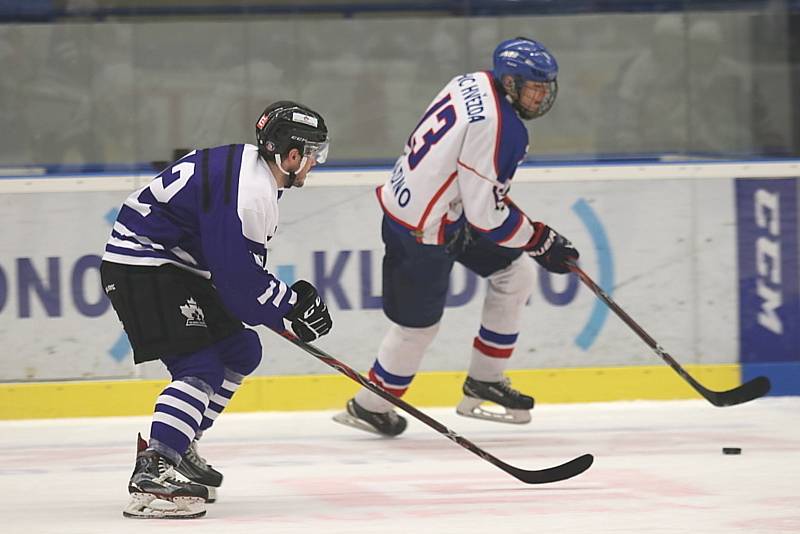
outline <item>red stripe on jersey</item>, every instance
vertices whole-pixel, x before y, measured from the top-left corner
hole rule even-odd
[[[510,206],[520,212],[521,217],[514,229],[506,238],[498,242],[498,244],[506,242],[512,238],[519,230],[522,226],[522,223],[528,218],[507,196],[502,200],[506,205]],[[481,174],[475,169],[466,164],[460,160],[457,160],[457,164],[472,172],[479,177],[484,179],[492,183],[497,183],[486,177]],[[469,223],[478,230],[485,233],[492,231],[492,229],[485,229]]]
[[[458,159],[456,164],[460,165],[470,171],[477,175],[479,177],[488,181],[493,184],[497,184],[498,182],[491,179],[485,176],[480,173],[475,169],[469,166],[463,162],[459,159]]]
[[[408,387],[397,388],[393,388],[385,385],[375,373],[373,369],[369,371],[368,377],[372,383],[379,385],[383,389],[394,396],[399,398],[403,396],[406,391],[407,391]]]
[[[441,217],[440,226],[437,238],[437,244],[444,244],[445,227],[448,221],[447,218],[447,213]]]
[[[446,180],[442,187],[437,191],[428,204],[418,224],[416,229],[419,233],[419,237],[417,237],[417,241],[421,243],[422,241],[422,234],[425,222],[429,215],[433,207],[446,190],[453,182],[457,175],[457,171],[454,171]]]
[[[403,221],[389,212],[389,211],[383,203],[381,196],[381,191],[383,187],[382,185],[376,188],[376,194],[380,205],[383,212],[388,216],[395,222],[411,230],[415,230],[415,227],[410,224]]]
[[[475,337],[474,340],[473,347],[486,356],[497,358],[509,358],[514,350],[514,347],[504,348],[503,349],[490,346],[484,343],[479,337]]]
[[[463,162],[458,158],[457,164],[472,172],[477,176],[490,182],[491,183],[496,183],[496,182],[487,177],[482,175],[475,169],[469,166]],[[485,229],[478,226],[470,222],[469,224],[478,230],[482,232],[487,233],[491,231],[491,229]]]
[[[493,94],[496,107],[498,123],[495,137],[494,158],[495,175],[499,177],[500,175],[498,162],[499,154],[499,147],[502,128],[502,112],[501,110],[499,96],[496,88],[494,82],[493,74],[487,71],[483,71],[489,79],[489,85]]]

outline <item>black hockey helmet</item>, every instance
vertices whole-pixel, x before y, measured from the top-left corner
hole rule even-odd
[[[292,148],[298,148],[303,158],[314,157],[318,163],[324,163],[327,157],[329,143],[327,127],[321,115],[307,107],[291,101],[278,101],[268,106],[259,117],[255,125],[257,144],[261,155],[266,159],[273,159],[282,169],[281,158],[286,156]]]

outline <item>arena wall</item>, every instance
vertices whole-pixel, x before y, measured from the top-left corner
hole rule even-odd
[[[708,387],[724,389],[761,373],[772,379],[774,395],[800,395],[800,299],[798,289],[798,161],[766,162],[744,161],[724,163],[675,162],[662,164],[523,166],[516,175],[511,196],[533,219],[545,221],[572,240],[581,251],[581,266],[662,346]],[[114,215],[127,194],[150,181],[147,175],[85,175],[0,177],[0,419],[18,418],[147,414],[166,376],[158,362],[134,367],[126,337],[100,288],[98,266]],[[285,282],[306,278],[319,287],[334,316],[334,331],[318,345],[358,370],[368,370],[387,325],[380,303],[381,215],[373,190],[387,178],[388,169],[340,169],[316,172],[304,190],[290,191],[281,201],[281,225],[267,261]],[[536,289],[526,309],[521,333],[510,367],[515,385],[536,395],[538,402],[581,402],[626,399],[678,399],[697,395],[574,276],[551,275],[540,269]],[[262,327],[263,361],[229,408],[242,411],[339,408],[356,389],[355,384]],[[456,403],[478,325],[485,282],[457,265],[443,325],[406,400],[423,407]]]

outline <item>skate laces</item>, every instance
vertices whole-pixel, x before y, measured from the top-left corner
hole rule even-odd
[[[154,479],[155,482],[160,483],[168,482],[170,483],[174,483],[178,482],[177,475],[175,472],[174,467],[163,457],[159,456],[158,461],[157,468],[160,475]]]
[[[185,455],[191,462],[202,467],[202,468],[207,469],[208,465],[207,461],[202,457],[201,457],[197,451],[197,442],[193,440],[186,452]]]
[[[481,396],[481,390],[483,390],[484,394],[489,393],[494,389],[495,394],[499,393],[501,396],[510,397],[517,399],[524,395],[519,391],[511,387],[511,380],[507,377],[503,377],[503,379],[497,382],[483,382],[470,378],[467,385],[473,390],[476,395]],[[468,383],[472,382],[472,386]]]
[[[502,381],[497,384],[497,387],[507,394],[516,398],[518,398],[522,395],[521,392],[511,387],[511,381],[509,377],[504,377]]]

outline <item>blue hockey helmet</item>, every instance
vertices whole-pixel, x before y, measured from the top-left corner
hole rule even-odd
[[[558,65],[554,56],[540,43],[534,40],[522,37],[518,37],[501,42],[496,48],[493,55],[493,75],[503,87],[512,100],[515,109],[522,118],[527,120],[542,116],[551,109],[555,101],[558,89],[557,81]],[[534,82],[541,85],[546,94],[531,108],[527,107],[521,100],[523,88],[526,82]]]

